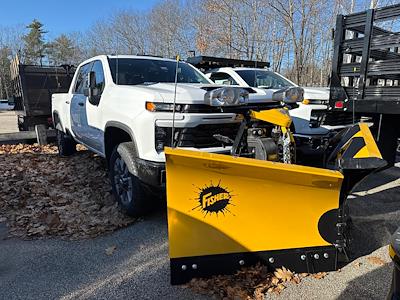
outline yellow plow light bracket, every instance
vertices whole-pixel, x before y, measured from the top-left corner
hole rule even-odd
[[[284,108],[279,108],[281,109],[272,109],[260,111],[250,111],[250,116],[254,119],[260,120],[266,122],[274,124],[279,126],[289,128],[292,122],[292,121],[290,116],[288,110]]]
[[[336,249],[333,244],[337,237],[336,221],[343,175],[337,171],[216,154],[178,149],[165,148],[166,159],[169,248],[171,264],[171,283],[176,284],[185,282],[194,277],[233,272],[242,266],[252,264],[260,260],[272,267],[285,266],[296,272],[316,272],[336,269]]]

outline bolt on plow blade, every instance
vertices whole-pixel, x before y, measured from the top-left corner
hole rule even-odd
[[[172,285],[186,282],[192,278],[234,272],[241,267],[251,265],[260,261],[272,268],[284,266],[296,272],[315,272],[336,270],[337,266],[337,250],[334,244],[338,238],[337,219],[343,175],[337,171],[244,158],[186,150],[166,148],[167,192],[169,243]]]

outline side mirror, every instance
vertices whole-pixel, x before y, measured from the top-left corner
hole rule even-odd
[[[88,74],[88,84],[89,90],[92,89],[94,89],[96,85],[96,79],[95,72],[91,71]]]
[[[96,79],[95,72],[92,71],[88,73],[87,84],[88,85],[87,89],[85,89],[84,93],[88,98],[89,103],[93,104],[94,105],[98,105],[100,98],[98,95],[98,91],[96,87]]]

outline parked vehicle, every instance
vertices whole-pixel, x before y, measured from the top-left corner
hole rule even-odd
[[[353,115],[372,118],[374,125],[372,129],[383,157],[391,165],[395,164],[398,137],[400,137],[400,54],[399,50],[400,44],[398,25],[400,18],[400,4],[369,10],[364,12],[348,15],[338,15],[336,25],[334,39],[334,52],[332,64],[330,103],[329,105],[333,115],[349,112]]]
[[[298,86],[293,82],[276,72],[268,70],[269,63],[208,57],[201,56],[188,58],[188,62],[205,71],[206,76],[214,82],[218,84],[237,85],[243,87],[252,87],[257,93],[250,95],[250,98],[260,96],[265,99],[272,99],[273,92],[286,87],[294,87]],[[344,114],[340,119],[337,114],[335,119],[331,118],[327,110],[329,99],[329,87],[302,87],[304,91],[304,101],[299,103],[299,107],[289,111],[294,123],[296,133],[301,134],[321,134],[326,133],[330,130],[335,130],[343,128],[350,124],[353,124],[352,114]],[[223,67],[219,67],[222,61],[224,61]]]
[[[51,95],[54,93],[62,93],[67,91],[69,87],[75,71],[75,67],[70,65],[54,66],[46,66],[28,65],[20,63],[17,55],[11,62],[12,95],[9,100],[9,104],[14,106],[14,110],[17,110],[18,122],[18,126],[20,131],[34,130],[35,125],[43,124],[47,126],[51,126]]]
[[[220,101],[221,96],[246,101],[248,109],[265,110],[282,106],[280,101],[271,100],[265,101],[248,101],[248,93],[254,93],[253,88],[227,87],[222,89],[204,76],[201,72],[189,64],[168,59],[144,56],[107,56],[103,55],[92,58],[84,62],[79,66],[70,86],[68,93],[52,95],[52,111],[53,121],[57,130],[59,153],[64,156],[71,155],[76,151],[75,144],[80,143],[107,159],[114,195],[121,205],[130,215],[141,215],[147,210],[148,202],[145,195],[147,191],[157,191],[165,185],[165,162],[164,147],[173,145],[177,147],[183,147],[217,153],[228,153],[241,123],[235,112],[235,108],[209,106],[204,97],[209,97],[207,101]]]
[[[334,119],[328,109],[329,95],[329,88],[319,87],[303,87],[304,93],[304,101],[298,103],[297,107],[290,109],[290,113],[293,123],[293,130],[296,141],[299,163],[308,164],[316,159],[312,155],[323,155],[323,149],[322,145],[326,143],[329,138],[337,132],[346,127],[358,122],[358,120],[353,120],[352,114],[347,113],[337,114]],[[242,60],[203,56],[189,57],[188,61],[205,72],[205,75],[215,83],[220,84],[244,87],[251,87],[256,93],[249,94],[250,99],[272,99],[272,95],[278,90],[289,87],[299,87],[294,83],[280,74],[266,69],[270,65],[267,62]]]

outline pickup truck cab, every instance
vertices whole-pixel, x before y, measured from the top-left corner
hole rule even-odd
[[[52,95],[52,115],[54,124],[57,130],[57,138],[60,155],[67,156],[74,153],[76,143],[80,143],[107,160],[114,195],[124,209],[131,215],[141,215],[148,209],[147,193],[157,191],[165,185],[165,163],[164,146],[171,146],[172,139],[175,147],[184,147],[211,152],[226,152],[230,149],[213,137],[217,134],[234,138],[240,123],[235,112],[226,112],[218,108],[205,105],[204,99],[207,92],[219,88],[194,67],[187,63],[168,59],[145,56],[111,56],[101,55],[87,60],[79,65],[70,86],[68,93]],[[258,108],[273,107],[281,104],[276,101],[255,101],[248,106],[254,105]]]

